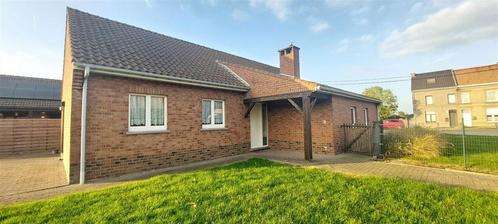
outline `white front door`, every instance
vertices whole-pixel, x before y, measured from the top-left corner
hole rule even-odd
[[[267,111],[266,104],[255,104],[250,113],[250,123],[251,145],[251,149],[257,149],[268,145],[267,119]]]
[[[462,110],[462,112],[463,122],[464,126],[468,127],[472,127],[472,118],[471,111],[469,110]]]

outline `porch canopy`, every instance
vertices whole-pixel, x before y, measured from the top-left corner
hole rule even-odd
[[[251,111],[256,103],[266,103],[280,101],[288,101],[303,117],[304,148],[305,160],[312,160],[313,156],[312,149],[312,142],[311,121],[312,111],[314,106],[319,99],[327,99],[330,97],[325,94],[314,92],[308,91],[306,92],[290,93],[270,96],[260,97],[248,99],[244,100],[247,106],[245,117],[248,117]]]

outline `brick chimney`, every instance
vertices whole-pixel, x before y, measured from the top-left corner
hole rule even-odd
[[[292,76],[299,79],[300,77],[299,53],[299,48],[291,44],[289,47],[279,50],[280,62],[280,73],[286,75]]]

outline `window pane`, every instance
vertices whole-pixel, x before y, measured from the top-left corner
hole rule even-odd
[[[202,103],[202,124],[211,124],[211,101],[203,100]]]
[[[151,97],[151,126],[164,126],[164,98],[162,97]]]
[[[214,114],[215,124],[223,124],[223,102],[221,101],[214,101]]]
[[[432,96],[426,96],[426,104],[432,104],[433,103],[432,98]]]
[[[130,96],[130,126],[145,126],[145,122],[146,118],[145,119],[146,107],[145,109],[146,104],[145,102],[146,98],[145,96],[141,96],[134,95]]]
[[[453,94],[449,94],[448,97],[448,103],[455,103],[455,95]]]
[[[486,91],[487,102],[488,101],[496,101],[497,99],[497,97],[496,92],[498,91],[493,90],[490,90]]]

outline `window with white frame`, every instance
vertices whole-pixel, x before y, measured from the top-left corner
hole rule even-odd
[[[426,96],[425,99],[426,105],[432,105],[433,103],[433,97],[431,96]]]
[[[351,119],[352,124],[356,124],[356,107],[350,107],[350,111]]]
[[[487,90],[486,93],[486,101],[489,102],[494,102],[498,101],[498,90]]]
[[[461,99],[461,103],[470,103],[470,93],[468,92],[462,92],[460,95]]]
[[[224,101],[220,100],[209,100],[205,99],[207,100],[202,100],[202,129],[224,128],[225,126],[225,118]]]
[[[365,125],[368,125],[369,120],[368,119],[368,108],[364,108],[363,110],[364,118]]]
[[[452,104],[455,103],[456,103],[456,98],[455,94],[448,94],[448,103]]]
[[[487,110],[486,108],[486,114],[488,123],[489,122],[498,122],[498,108],[488,108]]]
[[[138,94],[129,94],[129,132],[154,131],[167,130],[167,98],[163,96],[148,95]]]
[[[436,113],[434,112],[427,112],[426,111],[425,116],[426,123],[431,123],[436,122]]]

